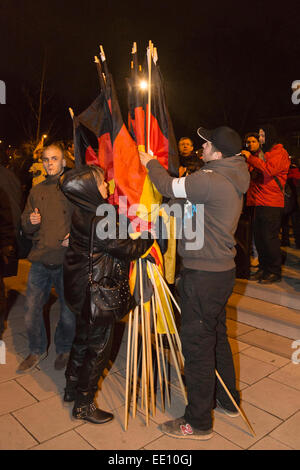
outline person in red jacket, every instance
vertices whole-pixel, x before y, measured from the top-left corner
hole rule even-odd
[[[278,139],[276,131],[274,127],[270,125],[264,125],[259,131],[259,137],[264,153],[263,159],[246,151],[243,152],[248,164],[258,171],[258,176],[251,186],[251,190],[247,200],[247,205],[255,206],[254,223],[254,237],[259,259],[259,270],[251,276],[251,279],[257,280],[261,283],[266,284],[281,281],[281,258],[279,234],[284,204],[284,189],[290,164],[289,156],[282,144],[278,143]]]

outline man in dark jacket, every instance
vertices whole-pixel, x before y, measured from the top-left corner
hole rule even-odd
[[[71,221],[72,207],[58,187],[58,180],[64,170],[65,163],[63,148],[57,143],[44,148],[43,155],[43,164],[47,174],[47,178],[31,189],[22,217],[22,227],[25,233],[31,236],[33,240],[33,246],[29,254],[28,258],[32,263],[28,279],[25,310],[25,322],[28,334],[30,354],[19,366],[18,372],[28,372],[47,356],[47,337],[43,317],[43,307],[49,297],[53,284],[59,297],[61,310],[60,319],[57,326],[54,340],[57,354],[55,369],[63,369],[67,363],[75,332],[75,319],[73,314],[66,305],[64,298],[63,269],[63,261],[68,242]]]
[[[249,173],[243,157],[237,155],[242,149],[241,139],[235,131],[227,127],[220,127],[212,131],[208,131],[202,128],[198,129],[198,134],[206,141],[203,145],[203,160],[205,164],[202,169],[184,178],[171,178],[155,158],[141,152],[141,161],[147,167],[151,181],[164,196],[181,198],[184,205],[182,237],[179,241],[179,253],[184,267],[179,285],[181,304],[181,338],[185,363],[185,374],[188,396],[188,404],[183,417],[164,423],[160,428],[165,433],[176,438],[208,439],[212,437],[212,411],[216,397],[218,411],[234,416],[238,414],[232,403],[219,383],[216,384],[215,368],[238,404],[240,400],[235,381],[235,374],[232,356],[226,332],[226,316],[225,307],[228,299],[232,292],[235,279],[235,244],[234,235],[242,209],[243,197],[249,186]],[[196,230],[191,231],[196,225]]]
[[[5,265],[7,265],[9,261],[9,257],[14,254],[15,248],[15,237],[12,213],[10,209],[10,201],[8,195],[3,188],[0,188],[0,338],[1,340],[4,329],[4,324],[6,317],[6,303],[5,288],[3,280],[4,274]]]
[[[178,143],[178,147],[180,158],[179,176],[186,176],[198,170],[202,167],[204,163],[202,159],[201,150],[194,151],[194,145],[192,141],[189,137],[181,137]]]

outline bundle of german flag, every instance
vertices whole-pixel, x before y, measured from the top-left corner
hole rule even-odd
[[[173,176],[177,176],[179,164],[176,141],[166,103],[162,77],[158,64],[157,50],[150,41],[143,68],[138,63],[136,42],[131,52],[130,76],[127,81],[128,89],[128,128],[124,125],[112,76],[109,71],[103,48],[100,45],[100,57],[95,57],[100,86],[100,93],[90,106],[79,115],[73,117],[75,157],[76,166],[93,164],[101,166],[106,172],[110,193],[109,202],[118,207],[120,214],[124,212],[132,222],[136,237],[145,229],[150,229],[157,217],[162,216],[167,224],[168,234],[173,231],[169,221],[160,210],[162,197],[148,177],[147,171],[140,162],[139,149],[156,156],[158,160],[169,172]],[[172,265],[166,264],[157,240],[143,259],[131,264],[130,283],[132,291],[140,300],[132,325],[132,316],[129,321],[127,383],[126,396],[128,405],[131,392],[136,401],[137,359],[135,349],[137,345],[137,330],[141,333],[143,342],[142,353],[142,388],[143,400],[147,410],[150,391],[153,414],[155,412],[153,382],[152,355],[152,334],[154,327],[157,335],[167,334],[175,363],[177,359],[175,350],[179,351],[182,359],[180,342],[177,333],[170,294],[165,279],[171,284],[174,278],[176,245],[174,240],[168,240],[168,249],[165,255],[165,260],[172,260]],[[162,373],[160,367],[160,353],[163,354],[162,345],[155,336],[155,344],[160,383],[160,390],[162,395]],[[125,419],[125,429],[128,423],[128,406]],[[150,282],[152,289],[147,296],[147,286]],[[127,197],[127,207],[121,203]],[[176,334],[176,341],[170,337]],[[128,207],[135,209],[128,212]],[[180,376],[178,363],[177,371]]]

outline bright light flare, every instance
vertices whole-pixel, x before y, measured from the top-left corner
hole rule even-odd
[[[148,84],[146,80],[142,80],[139,85],[142,90],[146,90],[148,88]]]

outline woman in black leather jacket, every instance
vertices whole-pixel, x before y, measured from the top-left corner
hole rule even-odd
[[[113,415],[97,408],[94,403],[94,397],[97,390],[97,384],[108,361],[111,349],[114,325],[104,326],[97,324],[96,320],[92,325],[84,318],[83,311],[86,290],[88,282],[88,270],[89,266],[88,253],[91,221],[95,217],[97,208],[102,204],[107,203],[107,183],[105,182],[103,169],[95,166],[85,166],[78,169],[71,170],[63,175],[60,180],[60,186],[64,194],[74,205],[68,249],[65,256],[64,267],[65,300],[68,306],[76,316],[76,333],[65,374],[66,378],[66,385],[64,397],[65,402],[75,401],[73,412],[74,418],[83,419],[98,424],[104,423],[113,419]],[[151,239],[139,239],[134,241],[130,238],[118,239],[118,235],[113,239],[100,240],[95,233],[93,252],[93,280],[97,281],[105,276],[108,255],[121,261],[121,265],[128,276],[129,262],[140,257],[149,249],[153,242]],[[101,220],[104,216],[96,216],[95,228]]]

